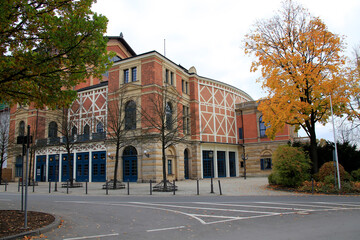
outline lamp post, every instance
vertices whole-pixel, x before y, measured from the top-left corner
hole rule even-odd
[[[243,151],[243,152],[241,156],[242,160],[243,160],[244,174],[244,179],[246,179],[246,161],[248,158],[248,156],[245,152],[245,146],[244,144],[242,145]]]
[[[337,141],[335,131],[334,119],[333,114],[332,101],[331,94],[330,97],[330,104],[332,120],[333,130],[334,143],[335,149],[335,155],[334,153],[336,165],[337,170],[338,182],[338,186],[339,190],[341,189],[341,185],[339,169],[338,157],[337,146]]]

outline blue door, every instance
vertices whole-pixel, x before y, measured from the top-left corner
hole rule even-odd
[[[76,181],[79,182],[88,182],[89,180],[89,153],[87,152],[83,153],[78,153],[76,154],[77,158],[76,163]]]
[[[214,176],[213,167],[213,151],[203,151],[203,177],[206,178],[210,178]]]
[[[106,180],[106,152],[104,151],[101,151],[97,152],[93,152],[92,155],[92,182],[105,182]]]
[[[46,155],[36,156],[36,181],[45,182],[46,180]]]
[[[230,177],[236,177],[236,165],[235,156],[235,152],[229,152],[229,163],[230,173]]]
[[[70,171],[72,171],[74,165],[73,162],[73,154],[71,154],[70,163],[70,165],[69,166],[68,154],[62,154],[62,174],[61,181],[64,182],[69,181],[70,179]]]
[[[138,178],[137,171],[137,152],[135,148],[131,146],[129,146],[125,148],[123,154],[123,181],[125,182],[129,181],[132,182],[136,182]]]
[[[51,182],[58,182],[59,178],[59,154],[54,154],[56,155],[49,155],[49,159],[48,174],[48,181]]]
[[[185,179],[189,179],[189,164],[188,151],[189,150],[185,149],[184,154],[184,175]]]
[[[226,177],[226,170],[225,155],[225,151],[217,151],[217,161],[218,173],[218,177]]]

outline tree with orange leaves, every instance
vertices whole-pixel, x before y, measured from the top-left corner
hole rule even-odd
[[[263,119],[268,128],[265,133],[271,138],[286,124],[296,126],[296,130],[303,129],[310,139],[311,150],[310,155],[313,165],[313,171],[318,172],[318,162],[315,123],[327,124],[330,116],[330,95],[335,115],[340,115],[344,113],[350,98],[350,81],[347,76],[346,59],[342,54],[344,47],[343,39],[339,36],[330,32],[325,24],[318,17],[314,17],[309,14],[308,10],[291,0],[286,0],[278,13],[273,17],[267,20],[256,21],[253,30],[245,37],[245,54],[254,54],[256,59],[252,64],[251,71],[261,70],[262,77],[262,88],[268,92],[268,96],[260,102],[259,109],[263,114]]]

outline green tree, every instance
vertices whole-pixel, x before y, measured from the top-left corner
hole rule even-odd
[[[109,58],[106,49],[107,40],[103,37],[106,31],[107,23],[107,17],[91,12],[91,6],[95,0],[15,0],[9,1],[0,1],[0,102],[6,102],[12,105],[17,103],[24,104],[34,103],[38,107],[47,106],[52,108],[69,105],[76,96],[73,86],[91,75],[98,77],[110,66]]]
[[[270,138],[274,138],[276,133],[282,129],[285,124],[293,125],[304,130],[310,139],[310,156],[313,163],[313,171],[318,172],[318,159],[316,139],[316,123],[327,124],[330,114],[330,95],[334,109],[334,114],[340,115],[346,111],[346,106],[351,98],[350,83],[345,66],[346,58],[342,56],[344,45],[342,38],[330,32],[326,26],[319,18],[311,16],[308,11],[291,0],[286,0],[278,14],[268,20],[257,21],[253,30],[245,38],[245,53],[254,54],[256,59],[252,65],[251,71],[261,70],[262,76],[262,87],[268,92],[268,96],[260,103],[259,110],[263,113],[265,125],[271,126],[265,131]]]

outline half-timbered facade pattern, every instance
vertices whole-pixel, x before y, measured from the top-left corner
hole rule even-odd
[[[113,105],[114,101],[125,100],[120,107],[124,113],[126,126],[131,136],[142,136],[143,130],[148,127],[141,116],[141,111],[150,111],[152,102],[148,100],[160,89],[168,88],[169,99],[175,99],[167,109],[166,117],[173,118],[179,116],[179,124],[186,123],[179,133],[185,136],[185,141],[173,145],[166,149],[166,173],[169,180],[176,180],[218,177],[241,177],[247,165],[251,175],[263,175],[271,172],[271,155],[276,146],[283,144],[295,137],[292,130],[287,125],[274,142],[260,134],[261,113],[257,109],[257,105],[249,95],[241,90],[225,83],[198,75],[194,66],[188,69],[176,64],[156,51],[136,54],[121,36],[119,37],[109,37],[108,50],[115,52],[113,67],[99,79],[91,77],[75,87],[78,94],[67,115],[68,121],[71,125],[71,157],[65,152],[64,144],[65,138],[56,133],[62,124],[51,118],[51,113],[45,109],[36,109],[30,106],[26,109],[15,106],[11,109],[10,131],[15,135],[19,135],[27,124],[35,131],[35,143],[42,143],[41,147],[35,148],[34,166],[31,170],[36,181],[67,181],[69,177],[69,161],[73,166],[73,175],[76,181],[104,181],[112,179],[114,175],[116,149],[114,143],[109,140],[109,105]],[[161,142],[137,139],[121,147],[117,175],[117,179],[125,181],[162,181],[163,168]],[[21,154],[15,154],[9,161],[8,165],[13,169],[13,178],[18,177],[22,167]],[[243,159],[248,159],[246,165]]]

